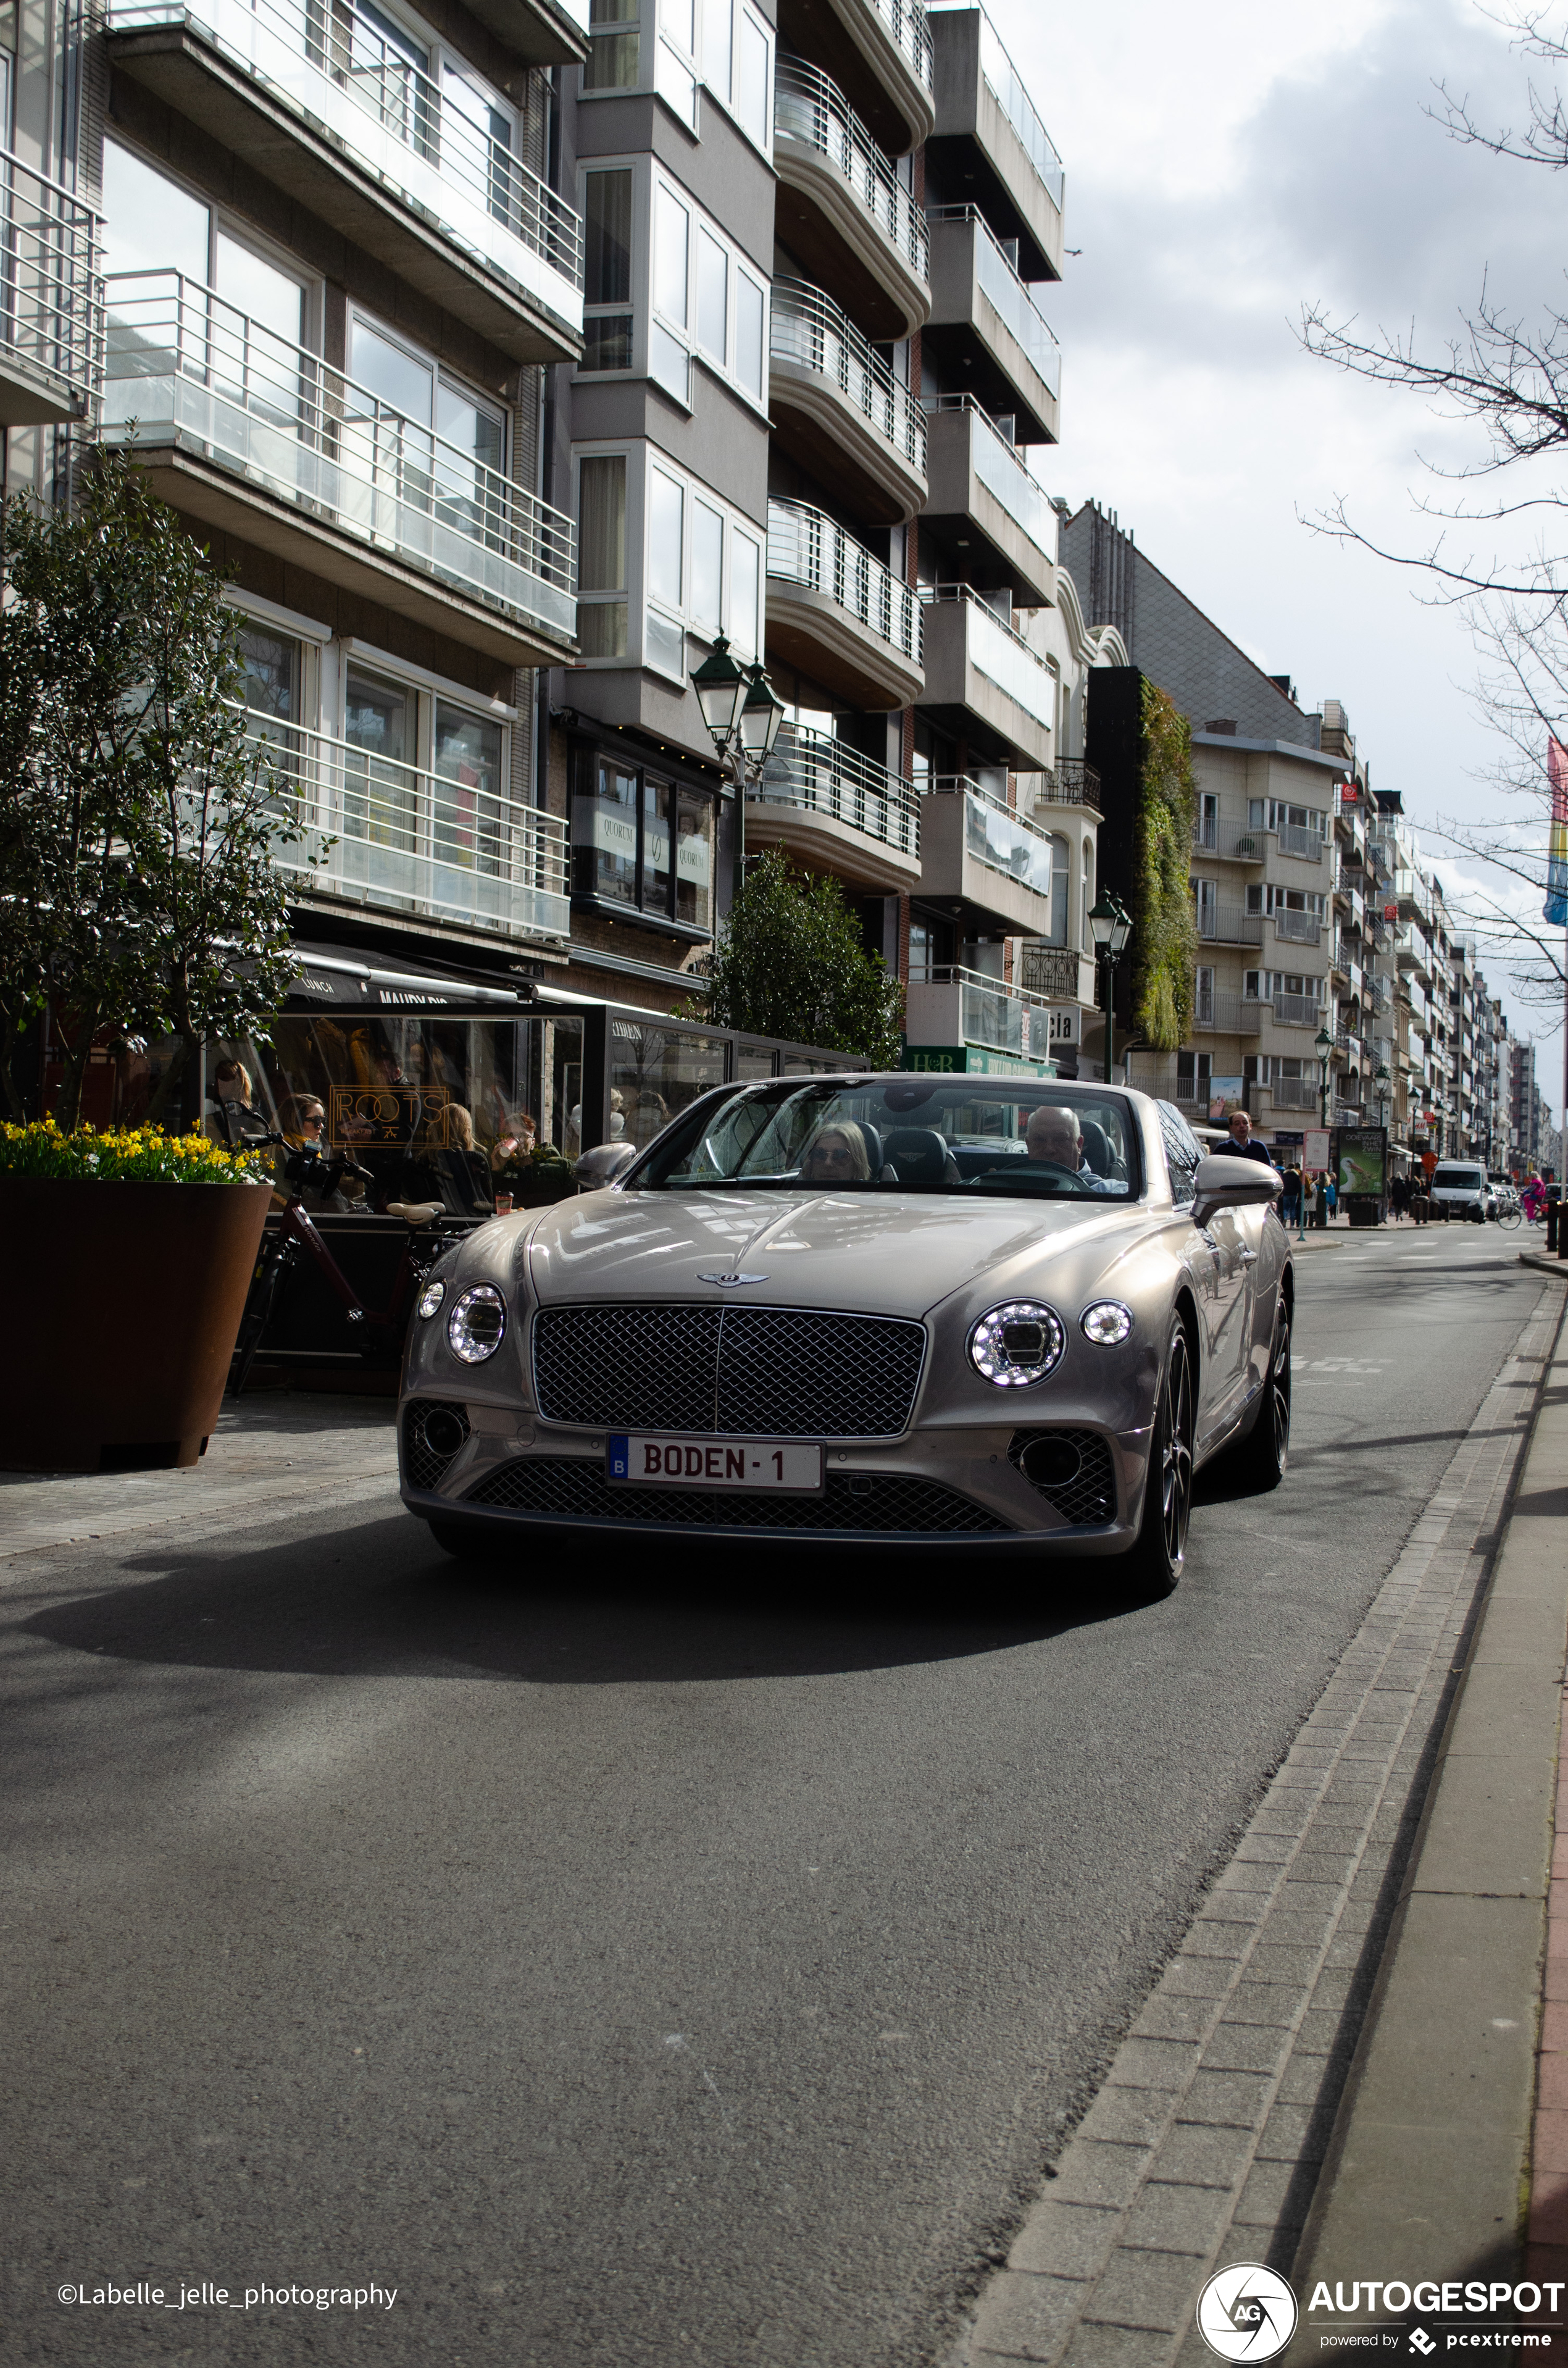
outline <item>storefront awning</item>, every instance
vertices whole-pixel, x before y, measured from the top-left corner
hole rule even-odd
[[[287,1008],[297,1011],[325,1009],[371,1011],[425,1016],[476,1011],[517,1012],[533,1005],[531,990],[503,989],[455,976],[437,976],[381,953],[370,958],[341,946],[297,945],[294,950],[299,970],[287,996]]]

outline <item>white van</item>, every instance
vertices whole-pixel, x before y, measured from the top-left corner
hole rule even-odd
[[[1433,1173],[1430,1188],[1433,1213],[1448,1219],[1458,1217],[1483,1224],[1497,1213],[1495,1196],[1482,1162],[1440,1162]]]

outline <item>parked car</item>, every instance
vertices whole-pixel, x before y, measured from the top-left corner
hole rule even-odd
[[[1429,1188],[1434,1214],[1448,1220],[1455,1217],[1483,1224],[1497,1217],[1498,1202],[1483,1165],[1477,1161],[1440,1161],[1434,1171]]]
[[[403,1501],[454,1555],[525,1547],[545,1530],[605,1541],[820,1539],[913,1549],[1123,1559],[1123,1576],[1146,1595],[1169,1591],[1183,1569],[1194,1470],[1229,1448],[1256,1486],[1278,1483],[1288,1457],[1294,1280],[1290,1243],[1275,1212],[1280,1176],[1259,1162],[1206,1156],[1178,1110],[1134,1091],[1060,1082],[863,1074],[724,1087],[698,1100],[607,1189],[491,1223],[432,1270],[409,1340],[398,1424]]]

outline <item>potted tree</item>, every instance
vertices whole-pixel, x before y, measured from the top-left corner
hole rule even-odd
[[[237,621],[206,558],[122,454],[88,473],[70,513],[12,501],[0,513],[6,592],[0,634],[0,1084],[20,1120],[15,1054],[22,1032],[46,1006],[67,1020],[62,1090],[51,1117],[0,1127],[0,1214],[29,1253],[12,1274],[9,1354],[0,1377],[0,1461],[11,1468],[95,1469],[195,1463],[213,1427],[271,1192],[267,1167],[171,1126],[207,1033],[264,1035],[292,976],[285,890],[270,848],[301,834],[263,751],[245,739]],[[100,1136],[80,1127],[82,1083],[94,1038],[107,1025],[173,1042],[143,1127]]]

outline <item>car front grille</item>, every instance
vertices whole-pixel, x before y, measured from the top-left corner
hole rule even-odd
[[[1075,1526],[1104,1527],[1116,1519],[1117,1493],[1109,1445],[1103,1434],[1086,1430],[1054,1429],[1047,1432],[1021,1431],[1015,1434],[1008,1450],[1009,1461],[1021,1470],[1022,1452],[1036,1440],[1046,1439],[1076,1451],[1080,1466],[1071,1479],[1056,1482],[1029,1482],[1063,1519]]]
[[[714,1307],[675,1304],[546,1308],[533,1319],[535,1401],[544,1419],[610,1429],[777,1437],[877,1438],[900,1436],[909,1426],[925,1352],[925,1326],[905,1319],[764,1307]]]
[[[831,1531],[885,1535],[1003,1533],[1009,1526],[983,1507],[937,1484],[903,1475],[830,1473],[824,1497],[636,1487],[607,1482],[601,1463],[581,1458],[529,1457],[504,1465],[479,1484],[466,1502],[560,1518],[779,1531]]]
[[[405,1406],[403,1420],[403,1460],[405,1475],[410,1485],[421,1490],[434,1490],[471,1433],[465,1407],[451,1402],[414,1399]],[[459,1430],[456,1443],[443,1449],[433,1444],[426,1434],[426,1417],[436,1413],[454,1418]]]

